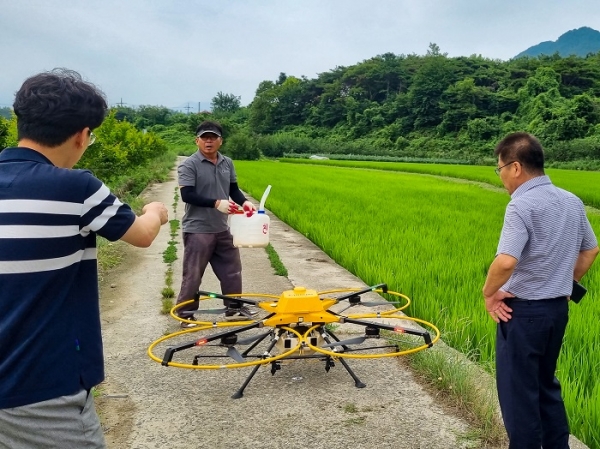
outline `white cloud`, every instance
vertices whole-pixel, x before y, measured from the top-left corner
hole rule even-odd
[[[0,27],[3,31],[3,44],[0,48],[0,58],[4,67],[0,83],[0,106],[12,103],[14,93],[26,77],[40,71],[64,66],[78,71],[105,91],[112,105],[121,101],[132,105],[149,104],[173,107],[206,107],[218,91],[241,96],[243,105],[251,102],[259,83],[266,79],[275,80],[280,72],[311,78],[342,65],[347,66],[386,52],[401,54],[424,54],[432,41],[451,56],[478,54],[491,58],[507,59],[541,41],[555,40],[566,31],[584,26],[600,29],[600,13],[595,0],[571,0],[568,5],[558,0],[506,0],[502,2],[487,0],[380,0],[370,2],[351,0],[263,0],[259,1],[225,0],[210,2],[203,0],[93,0],[67,2],[60,0],[0,0]]]

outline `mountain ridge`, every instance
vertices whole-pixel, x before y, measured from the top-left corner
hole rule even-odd
[[[542,55],[552,55],[556,53],[563,57],[567,57],[573,55],[584,57],[590,53],[596,53],[600,51],[600,31],[585,26],[577,29],[570,30],[563,34],[555,41],[544,41],[527,49],[515,56],[515,59],[526,56],[535,57]]]

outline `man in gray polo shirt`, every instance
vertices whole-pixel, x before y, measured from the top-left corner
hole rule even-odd
[[[223,295],[242,293],[241,261],[239,251],[233,244],[233,240],[228,227],[228,215],[237,212],[239,203],[248,215],[254,214],[255,206],[244,197],[237,184],[237,178],[232,160],[219,152],[222,142],[222,128],[219,123],[212,121],[204,121],[196,128],[196,144],[199,150],[186,159],[178,168],[178,180],[182,199],[186,204],[182,224],[184,252],[182,283],[176,304],[193,299],[200,285],[206,268],[209,263],[220,282]],[[251,315],[257,313],[230,301],[225,300],[226,311],[225,316],[229,319]],[[197,301],[178,309],[179,317],[190,318],[189,312],[198,308]],[[182,322],[181,327],[190,327],[194,325]]]
[[[544,172],[544,153],[539,140],[526,133],[514,133],[503,139],[494,150],[498,160],[497,172],[512,198],[506,209],[503,227],[495,260],[491,264],[483,290],[486,310],[497,323],[496,350],[496,376],[499,399],[504,422],[512,449],[557,449],[568,448],[569,428],[559,383],[555,376],[556,365],[568,319],[568,298],[572,295],[573,281],[579,281],[592,265],[599,251],[597,240],[589,223],[582,201],[574,195],[553,185]]]

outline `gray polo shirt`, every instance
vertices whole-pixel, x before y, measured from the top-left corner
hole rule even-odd
[[[237,181],[235,170],[231,159],[217,152],[217,164],[213,163],[202,155],[201,151],[197,151],[178,166],[178,184],[182,187],[195,187],[195,192],[199,195],[207,198],[222,199],[229,199],[230,184]],[[183,232],[192,233],[216,233],[228,230],[227,215],[220,212],[215,208],[194,206],[186,203],[182,226]]]
[[[574,267],[580,251],[592,249],[597,246],[597,240],[587,218],[584,206],[581,200],[573,194],[553,185],[547,176],[538,176],[524,183],[515,190],[507,207],[497,254],[506,254],[516,258],[518,262],[512,275],[502,289],[522,298],[533,300],[571,295]]]

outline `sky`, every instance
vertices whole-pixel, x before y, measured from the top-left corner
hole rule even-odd
[[[210,101],[219,92],[240,96],[242,106],[250,103],[260,82],[277,79],[281,71],[291,76],[312,78],[341,66],[350,66],[384,53],[425,55],[430,43],[436,43],[449,57],[479,55],[493,59],[507,60],[524,50],[543,41],[554,41],[567,31],[585,26],[600,30],[600,8],[596,0],[431,0],[43,0],[0,0],[0,65],[0,107],[12,106],[15,93],[27,77],[58,67],[65,67],[76,71],[103,91],[112,107],[118,104],[134,107],[144,105],[163,106],[189,113],[210,109]]]

